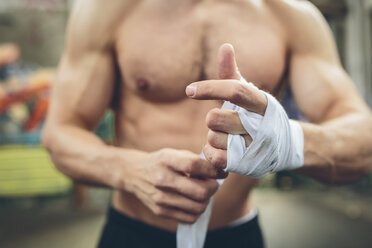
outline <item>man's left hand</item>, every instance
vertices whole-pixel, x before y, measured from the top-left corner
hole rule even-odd
[[[193,99],[202,100],[222,100],[226,101],[222,109],[215,109],[210,111],[207,116],[207,125],[210,130],[208,136],[208,142],[203,151],[207,159],[216,167],[224,168],[228,171],[251,177],[259,178],[282,170],[290,170],[297,169],[303,166],[303,157],[304,137],[302,127],[298,122],[290,120],[280,103],[271,95],[246,82],[240,75],[235,59],[233,47],[228,44],[223,44],[219,51],[219,80],[210,80],[193,83],[186,88],[186,94]]]
[[[228,101],[245,109],[263,116],[267,106],[267,100],[265,95],[256,88],[245,85],[240,82],[241,76],[237,66],[233,47],[229,44],[224,44],[219,48],[218,59],[218,68],[219,80],[210,80],[195,82],[189,85],[186,89],[187,96],[197,100],[221,100]],[[253,140],[244,128],[236,111],[216,108],[210,111],[207,116],[206,121],[209,131],[207,141],[203,151],[207,159],[215,165],[226,167],[227,159],[227,144],[228,134],[236,134],[244,136],[247,148]]]

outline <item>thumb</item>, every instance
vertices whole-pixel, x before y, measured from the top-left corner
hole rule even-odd
[[[220,46],[218,53],[218,75],[220,79],[235,79],[240,80],[241,76],[240,72],[239,72],[235,57],[234,47],[230,44],[226,43]]]

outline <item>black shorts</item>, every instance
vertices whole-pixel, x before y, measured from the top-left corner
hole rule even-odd
[[[101,248],[171,248],[176,248],[176,233],[153,227],[136,220],[130,218],[120,213],[111,207],[108,213],[108,218],[103,231],[98,247]],[[204,247],[211,248],[227,248],[229,247],[238,248],[242,247],[247,248],[262,248],[264,247],[262,234],[258,222],[258,216],[243,224],[237,226],[222,228],[217,230],[211,231],[207,234],[206,242]]]

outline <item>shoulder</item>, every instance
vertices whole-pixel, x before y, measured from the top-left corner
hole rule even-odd
[[[77,0],[72,9],[67,28],[67,47],[71,44],[78,48],[77,45],[79,44],[85,48],[97,48],[106,46],[113,42],[113,41],[117,28],[131,11],[141,0],[112,0],[108,1],[98,0]]]
[[[312,4],[311,2],[303,0],[266,0],[267,4],[273,13],[282,25],[286,33],[288,47],[293,51],[300,52],[312,52],[316,51],[320,53],[329,53],[330,51],[325,50],[335,46],[332,34],[327,22],[322,14],[317,7]]]
[[[272,10],[275,15],[288,24],[290,24],[290,21],[296,20],[298,22],[320,21],[323,19],[322,15],[315,5],[309,1],[305,0],[265,0],[266,6]]]

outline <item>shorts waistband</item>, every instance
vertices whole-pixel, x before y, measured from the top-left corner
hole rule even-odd
[[[253,208],[249,213],[243,216],[238,219],[231,222],[226,226],[229,227],[233,227],[238,226],[251,221],[252,220],[256,217],[257,217],[258,213],[258,212],[257,208]]]

